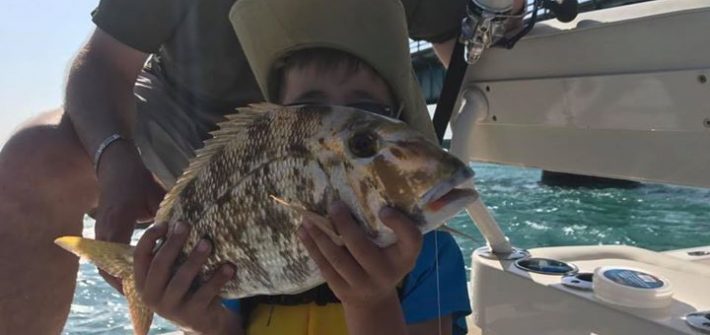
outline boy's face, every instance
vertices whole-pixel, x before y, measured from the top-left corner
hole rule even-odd
[[[389,108],[395,107],[390,91],[384,80],[365,67],[360,67],[354,72],[348,69],[346,65],[341,65],[331,69],[325,70],[314,64],[301,67],[295,67],[287,71],[284,75],[281,90],[281,103],[285,105],[307,104],[352,106],[357,107],[364,105],[379,105]]]

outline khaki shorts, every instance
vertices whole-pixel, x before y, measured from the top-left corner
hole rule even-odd
[[[167,189],[171,188],[187,166],[189,161],[194,155],[194,151],[203,146],[203,141],[209,137],[209,131],[216,129],[216,123],[224,119],[224,111],[219,112],[205,108],[197,108],[180,99],[164,87],[163,82],[153,74],[144,71],[138,78],[134,89],[134,93],[137,100],[137,116],[134,131],[134,140],[140,151],[143,161],[147,167],[163,184]]]

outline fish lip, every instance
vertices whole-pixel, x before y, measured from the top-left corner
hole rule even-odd
[[[448,179],[436,185],[422,195],[419,201],[421,208],[425,208],[426,205],[436,200],[441,198],[459,186],[469,181],[474,175],[473,171],[467,167],[459,170]]]

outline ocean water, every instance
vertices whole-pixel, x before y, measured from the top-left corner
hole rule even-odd
[[[615,188],[595,189],[584,188],[574,189],[543,186],[539,184],[540,170],[485,164],[474,164],[477,188],[506,234],[516,246],[527,248],[546,246],[614,244],[632,245],[658,251],[706,245],[710,245],[710,189],[703,189],[650,184],[631,189],[619,189]],[[130,334],[130,329],[127,307],[123,298],[105,283],[90,264],[82,262],[70,316],[65,328],[64,334]],[[457,239],[469,263],[472,250],[484,244],[484,240],[473,224],[463,212],[450,222],[451,226],[475,236],[475,240]],[[168,322],[158,317],[154,322],[151,334],[161,334],[177,329]],[[85,236],[92,236],[93,222],[87,219],[85,223]],[[134,243],[139,236],[139,232],[134,235]]]

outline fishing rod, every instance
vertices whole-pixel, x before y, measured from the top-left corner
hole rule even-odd
[[[514,0],[467,0],[467,14],[461,24],[460,35],[455,44],[433,119],[434,126],[439,143],[443,143],[444,134],[448,125],[460,91],[467,68],[479,60],[485,49],[496,47],[513,48],[518,41],[531,31],[538,19],[538,12],[542,9],[548,11],[560,21],[569,22],[575,19],[577,15],[578,0],[533,0],[529,11],[523,10],[519,13],[513,13]],[[497,258],[512,259],[525,257],[528,252],[513,247],[479,196],[477,200],[467,207],[468,214],[486,239],[488,246],[488,256]],[[508,27],[523,19],[523,28],[510,37],[506,35]],[[470,188],[475,189],[474,183],[470,181]]]

